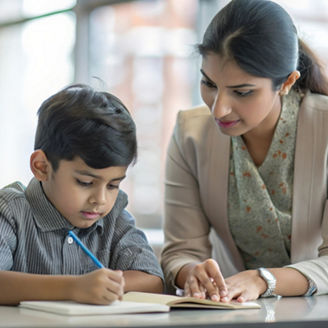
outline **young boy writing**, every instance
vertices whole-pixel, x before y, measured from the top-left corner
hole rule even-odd
[[[136,134],[135,125],[128,111],[118,98],[106,92],[97,92],[85,85],[73,85],[62,90],[45,101],[41,106],[38,112],[39,117],[35,140],[35,150],[30,157],[30,166],[34,177],[25,189],[21,184],[15,183],[2,189],[0,193],[0,304],[16,304],[24,300],[71,300],[84,303],[107,304],[122,297],[123,293],[129,291],[162,292],[162,273],[156,258],[143,233],[135,227],[133,217],[126,211],[127,197],[119,188],[120,182],[124,179],[128,165],[136,158]],[[68,233],[72,231],[105,267],[100,270]]]

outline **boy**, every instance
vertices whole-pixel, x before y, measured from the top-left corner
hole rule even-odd
[[[39,116],[34,149],[30,159],[30,166],[34,176],[26,189],[18,182],[1,189],[0,194],[0,304],[16,304],[24,300],[71,300],[84,303],[107,304],[117,299],[121,299],[123,293],[129,291],[162,292],[162,273],[156,258],[146,240],[144,234],[135,227],[133,217],[126,211],[127,197],[119,188],[120,182],[124,179],[128,165],[136,159],[136,132],[134,123],[128,111],[118,98],[104,92],[97,92],[85,85],[73,85],[62,90],[45,101],[37,112]],[[71,229],[106,268],[98,269],[91,260],[68,234]]]

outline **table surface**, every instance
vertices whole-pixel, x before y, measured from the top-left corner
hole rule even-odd
[[[230,310],[192,310],[188,309],[172,310],[168,313],[160,313],[138,314],[86,316],[65,316],[10,306],[0,306],[0,327],[112,327],[180,327],[221,327],[238,328],[236,327],[251,328],[263,327],[280,328],[287,327],[291,328],[312,327],[310,328],[324,327],[328,327],[328,295],[323,296],[309,297],[297,297],[273,298],[261,299],[257,301],[261,306],[261,309]]]

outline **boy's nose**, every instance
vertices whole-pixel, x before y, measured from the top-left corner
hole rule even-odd
[[[104,205],[106,202],[106,191],[101,188],[101,189],[96,190],[91,196],[90,198],[90,202],[93,203],[100,205]]]
[[[220,93],[218,92],[216,96],[212,105],[211,110],[215,118],[221,118],[231,113],[231,104],[228,98],[224,93]]]

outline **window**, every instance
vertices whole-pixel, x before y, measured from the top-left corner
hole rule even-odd
[[[73,81],[74,68],[72,58],[75,36],[75,17],[73,12],[62,10],[72,5],[72,1],[57,1],[55,8],[53,3],[48,1],[41,6],[36,6],[37,1],[20,1],[8,0],[1,1],[0,10],[2,14],[0,18],[0,88],[1,92],[0,103],[0,150],[2,159],[0,165],[1,174],[0,181],[1,186],[20,179],[26,185],[32,176],[29,167],[29,156],[33,149],[33,142],[37,119],[36,112],[42,101],[56,91]],[[58,10],[57,15],[41,16],[48,10]],[[22,19],[26,15],[42,15],[37,19]]]
[[[136,122],[139,147],[138,161],[135,166],[130,168],[127,180],[122,184],[129,196],[129,208],[135,215],[140,226],[151,228],[158,228],[161,224],[161,218],[163,198],[163,176],[165,161],[165,152],[174,124],[177,111],[192,106],[192,90],[196,82],[197,56],[193,56],[196,39],[196,22],[197,0],[167,0],[165,1],[136,1],[127,3],[105,6],[94,9],[90,14],[89,78],[89,83],[93,84],[93,77],[97,77],[106,84],[106,89],[118,96],[127,106],[131,111]]]
[[[163,208],[163,186],[166,148],[173,128],[177,111],[200,103],[199,86],[199,57],[194,51],[194,45],[200,41],[204,30],[212,17],[228,0],[132,0],[128,1],[100,0],[62,0],[50,1],[28,0],[1,0],[0,5],[0,91],[0,151],[2,155],[0,185],[5,185],[16,180],[27,184],[32,176],[29,167],[29,156],[33,149],[33,141],[37,120],[36,111],[44,99],[68,84],[75,82],[89,83],[98,89],[104,89],[117,95],[129,108],[137,124],[139,147],[139,158],[137,164],[129,170],[127,180],[122,184],[130,199],[129,210],[136,216],[138,227],[157,229],[161,227]],[[328,67],[328,4],[326,0],[277,0],[293,17],[301,36],[320,56]]]
[[[300,37],[318,56],[322,63],[327,73],[328,73],[328,36],[327,32],[328,28],[328,2],[325,0],[318,0],[314,1],[308,0],[277,0],[276,2],[278,3],[290,13],[293,18]]]

